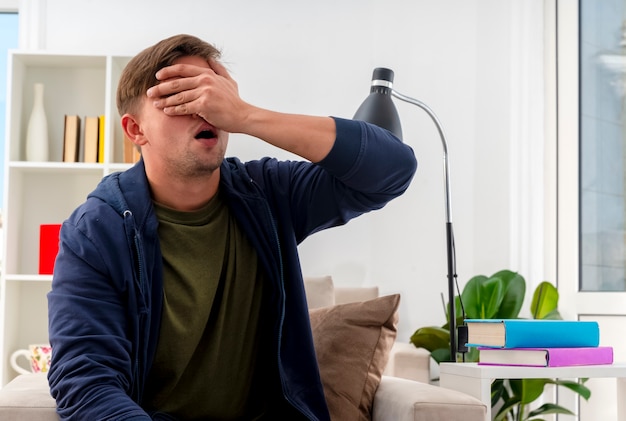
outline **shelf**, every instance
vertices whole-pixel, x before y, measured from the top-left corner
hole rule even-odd
[[[51,171],[57,173],[73,173],[90,170],[103,172],[104,164],[94,163],[76,163],[54,162],[39,162],[17,161],[12,161],[7,165],[11,169],[18,169],[25,173],[47,173]]]
[[[106,65],[106,56],[96,55],[66,54],[59,54],[52,52],[40,52],[34,53],[22,52],[18,50],[9,51],[26,67],[31,68],[64,68],[68,69],[83,68],[104,68]]]
[[[33,282],[37,283],[44,282],[48,282],[48,283],[52,281],[52,275],[27,274],[6,274],[6,282]]]
[[[8,363],[11,353],[32,343],[44,343],[48,341],[47,294],[51,289],[52,275],[39,275],[39,242],[40,226],[44,224],[61,224],[79,206],[96,187],[103,177],[113,172],[126,170],[132,165],[122,163],[123,135],[115,104],[115,95],[119,77],[130,58],[104,55],[58,54],[50,52],[12,51],[8,55],[5,153],[4,158],[5,184],[4,195],[2,253],[3,271],[0,275],[0,388],[16,375]],[[104,116],[104,158],[102,163],[62,162],[65,114],[80,116],[83,123],[86,116]],[[25,161],[25,137],[34,96],[33,87],[36,82],[44,84],[44,106],[48,124],[49,160],[45,162]]]

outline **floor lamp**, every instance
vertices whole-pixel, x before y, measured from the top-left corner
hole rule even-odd
[[[447,257],[447,271],[449,314],[450,352],[450,360],[455,363],[457,349],[455,299],[456,262],[453,233],[451,218],[450,179],[447,140],[441,124],[434,112],[424,103],[416,99],[404,95],[392,89],[394,74],[393,70],[386,68],[376,68],[373,72],[370,93],[358,109],[353,119],[369,122],[386,129],[395,134],[398,138],[402,139],[402,131],[399,116],[391,97],[393,97],[419,107],[429,115],[435,124],[439,133],[443,148],[444,179],[445,191],[445,214]]]

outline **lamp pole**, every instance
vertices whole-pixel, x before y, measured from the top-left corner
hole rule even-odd
[[[450,360],[456,362],[457,343],[456,332],[455,290],[456,264],[454,234],[451,219],[451,207],[450,176],[447,139],[442,124],[431,108],[421,101],[402,94],[392,89],[394,73],[391,69],[381,68],[376,68],[373,73],[370,94],[356,112],[354,119],[366,121],[372,123],[389,130],[402,140],[402,134],[399,117],[391,99],[393,97],[416,106],[420,108],[427,113],[434,123],[439,133],[443,149],[443,158],[445,201],[445,214],[447,261],[447,279],[449,310]]]

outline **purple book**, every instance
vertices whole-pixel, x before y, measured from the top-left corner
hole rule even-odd
[[[613,364],[613,348],[609,346],[594,347],[556,348],[510,348],[506,349],[496,348],[486,348],[482,347],[478,348],[480,352],[478,365],[500,365],[517,366],[550,367]]]

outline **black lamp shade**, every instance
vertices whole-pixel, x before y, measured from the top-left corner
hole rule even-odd
[[[354,115],[354,119],[365,121],[386,129],[390,131],[400,139],[402,139],[402,130],[399,116],[391,95],[394,73],[391,69],[383,68],[376,68],[373,72],[371,89],[369,95],[360,106]]]

